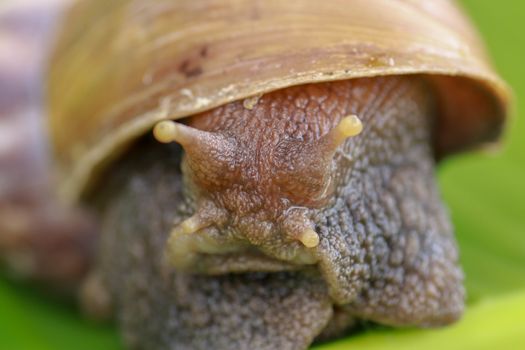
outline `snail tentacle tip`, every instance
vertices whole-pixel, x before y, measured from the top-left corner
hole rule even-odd
[[[180,225],[180,229],[183,234],[191,234],[199,230],[203,225],[202,221],[197,217],[193,216],[183,221]]]
[[[198,231],[202,228],[208,226],[197,216],[196,215],[184,220],[173,228],[170,234],[170,238],[172,238],[185,235],[189,235],[194,233]]]
[[[310,228],[306,228],[301,234],[298,239],[305,247],[310,248],[314,248],[318,246],[319,242],[319,236],[316,231]]]
[[[362,121],[357,116],[352,114],[341,119],[340,123],[336,127],[336,129],[341,136],[345,138],[351,137],[360,134],[363,129]]]
[[[336,126],[332,130],[328,135],[326,139],[329,140],[331,147],[340,145],[345,142],[345,140],[349,138],[360,134],[363,129],[363,125],[360,119],[356,115],[352,114],[342,118]]]
[[[175,141],[177,137],[177,133],[178,129],[177,124],[173,121],[169,120],[165,120],[159,122],[155,125],[153,130],[153,134],[156,140],[162,143],[169,143]]]

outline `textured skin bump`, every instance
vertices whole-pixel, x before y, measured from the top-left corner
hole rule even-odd
[[[249,110],[240,100],[189,120],[190,125],[244,142],[241,154],[248,152],[252,157],[233,164],[236,176],[217,177],[222,184],[209,183],[184,161],[180,172],[181,148],[175,145],[161,145],[145,139],[116,166],[101,191],[107,198],[99,198],[105,218],[98,266],[115,300],[120,321],[128,342],[138,349],[203,349],[211,346],[216,349],[305,349],[313,339],[337,336],[358,318],[396,326],[435,326],[452,322],[460,316],[463,306],[462,272],[458,265],[458,254],[448,216],[441,202],[434,178],[432,131],[436,112],[432,92],[422,79],[415,76],[366,79],[295,87],[265,95]],[[200,233],[198,237],[208,242],[246,242],[272,257],[272,270],[244,250],[222,255],[196,251],[200,276],[174,270],[163,258],[166,238],[173,222],[180,222],[193,214],[202,200],[212,200],[228,211],[228,223]],[[363,122],[363,132],[337,149],[323,172],[327,172],[332,184],[330,195],[320,204],[309,201],[311,187],[293,183],[293,175],[274,179],[283,169],[275,166],[297,148],[288,148],[276,158],[274,152],[281,141],[298,140],[305,148],[321,139],[344,115],[357,114]],[[285,197],[287,206],[299,202],[320,237],[319,246],[310,250],[317,262],[300,265],[296,260],[293,271],[283,261],[279,272],[279,257],[287,257],[307,248],[279,239],[282,232],[270,230],[269,240],[249,240],[246,235],[258,235],[256,228],[261,218],[279,220],[269,214],[287,207],[272,206],[274,193]],[[304,164],[318,164],[327,153],[309,152]],[[288,197],[287,186],[297,186]],[[259,179],[252,182],[243,172]],[[244,228],[235,225],[244,221]]]

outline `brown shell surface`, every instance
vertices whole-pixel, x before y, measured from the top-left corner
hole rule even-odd
[[[272,0],[259,1],[251,0],[114,0],[81,1],[71,9],[63,24],[63,30],[51,61],[49,80],[50,129],[61,180],[62,194],[68,199],[75,199],[85,192],[98,173],[136,138],[148,132],[158,120],[182,118],[233,101],[285,87],[307,83],[386,75],[409,74],[426,74],[435,85],[439,101],[440,118],[436,139],[437,157],[496,140],[503,126],[509,94],[508,88],[490,67],[483,46],[471,24],[452,1],[400,0],[296,0],[292,1]]]

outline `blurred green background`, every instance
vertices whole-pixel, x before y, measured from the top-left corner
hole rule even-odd
[[[513,88],[515,95],[515,112],[511,121],[502,152],[498,154],[469,154],[456,157],[441,164],[439,178],[445,201],[448,205],[456,228],[468,290],[468,307],[464,318],[453,326],[435,330],[403,330],[373,329],[343,340],[316,347],[323,350],[358,349],[449,349],[525,349],[525,116],[520,116],[520,102],[525,100],[525,0],[462,0],[463,4],[483,34],[498,70]],[[26,285],[22,285],[0,278],[0,350],[43,350],[82,349],[114,350],[123,348],[114,327],[94,324],[82,318],[73,306],[46,297]]]

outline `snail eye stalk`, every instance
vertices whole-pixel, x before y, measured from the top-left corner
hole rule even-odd
[[[200,130],[169,120],[165,120],[156,124],[153,130],[154,137],[161,143],[166,143],[177,142],[185,148],[194,145],[202,144],[211,139],[216,138],[219,136],[208,132]]]
[[[165,120],[156,124],[153,130],[153,134],[157,141],[164,143],[176,142],[182,146],[186,155],[186,161],[191,171],[193,180],[200,185],[207,188],[207,191],[215,191],[216,189],[229,186],[236,172],[232,170],[238,163],[237,154],[239,150],[237,142],[234,138],[225,136],[219,132],[212,132],[203,130],[169,120]]]

